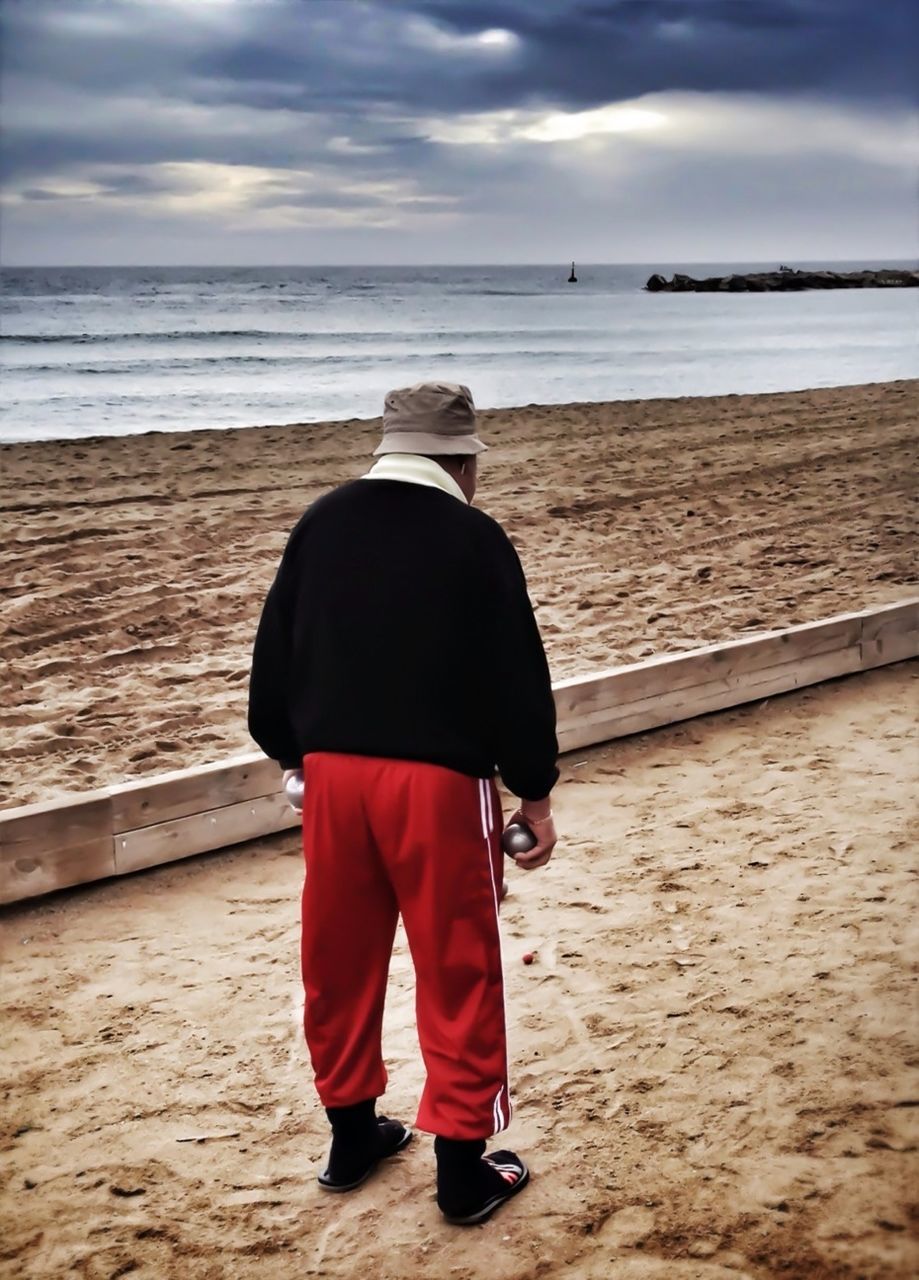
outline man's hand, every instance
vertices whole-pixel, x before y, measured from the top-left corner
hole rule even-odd
[[[545,865],[551,858],[558,838],[551,812],[547,802],[524,802],[509,820],[507,825],[519,821],[525,823],[532,831],[538,843],[529,851],[515,855],[513,859],[517,865],[526,870],[533,870]]]

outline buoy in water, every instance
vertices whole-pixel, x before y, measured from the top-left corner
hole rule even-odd
[[[575,273],[575,265],[574,261],[572,261],[570,274],[568,278],[568,283],[577,283],[577,277]]]

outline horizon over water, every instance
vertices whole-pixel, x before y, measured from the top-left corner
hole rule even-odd
[[[712,275],[777,267],[779,263],[577,264],[578,284],[567,284],[568,264],[523,266],[125,267],[3,268],[0,272],[2,297],[0,442],[236,427],[378,416],[389,388],[434,377],[469,384],[478,407],[775,391],[919,377],[919,290],[849,290],[775,294],[646,294],[641,286],[653,271]],[[843,270],[901,264],[889,261],[790,263]]]

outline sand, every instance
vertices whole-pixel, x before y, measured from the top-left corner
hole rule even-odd
[[[302,867],[294,833],[13,908],[4,913],[3,1181],[0,1268],[3,1277],[178,1280],[300,1280],[308,1276],[454,1280],[767,1280],[908,1280],[919,1268],[916,1187],[919,1104],[914,1001],[916,816],[905,798],[916,771],[913,714],[919,672],[912,662],[566,757],[556,805],[563,842],[549,868],[529,875],[512,869],[503,916],[516,1116],[510,1136],[533,1164],[533,1185],[485,1227],[465,1232],[442,1224],[432,1197],[432,1141],[424,1135],[352,1197],[325,1196],[313,1181],[327,1142],[298,1029],[297,901]],[[421,1085],[408,957],[400,940],[394,960],[384,1039],[391,1072],[387,1111],[411,1119]]]
[[[773,395],[520,408],[482,414],[481,432],[494,446],[482,463],[479,503],[507,525],[523,557],[556,678],[915,595],[913,541],[919,381]],[[325,489],[364,472],[380,423],[350,422],[0,447],[0,544],[2,548],[0,661],[7,666],[9,692],[0,705],[0,806],[7,807],[252,750],[245,728],[245,689],[254,625],[288,532],[306,504]]]
[[[297,898],[303,869],[294,833],[0,911],[4,1003],[0,1074],[0,1276],[18,1280],[247,1280],[251,1277],[497,1280],[907,1280],[919,1271],[917,1180],[919,1065],[915,1018],[916,662],[900,665],[565,757],[555,806],[563,842],[551,866],[530,876],[512,869],[503,915],[516,1116],[509,1139],[531,1159],[534,1185],[485,1227],[467,1232],[443,1226],[432,1198],[432,1141],[423,1135],[354,1197],[326,1197],[313,1181],[327,1142],[299,1029]],[[506,523],[521,550],[556,678],[914,595],[911,490],[919,382],[769,396],[530,408],[483,414],[482,430],[495,446],[483,464],[480,503]],[[0,644],[13,692],[1,701],[3,806],[248,751],[243,712],[251,633],[288,529],[311,497],[363,470],[379,424],[348,423],[0,448],[4,631]],[[390,1113],[411,1119],[421,1086],[409,958],[399,939],[386,1021]]]

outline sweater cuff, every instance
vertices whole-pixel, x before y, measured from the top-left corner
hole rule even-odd
[[[508,776],[502,773],[502,779],[506,787],[521,800],[536,801],[548,797],[559,778],[559,768],[554,767],[542,774],[530,774],[524,777],[516,776],[513,772]]]

